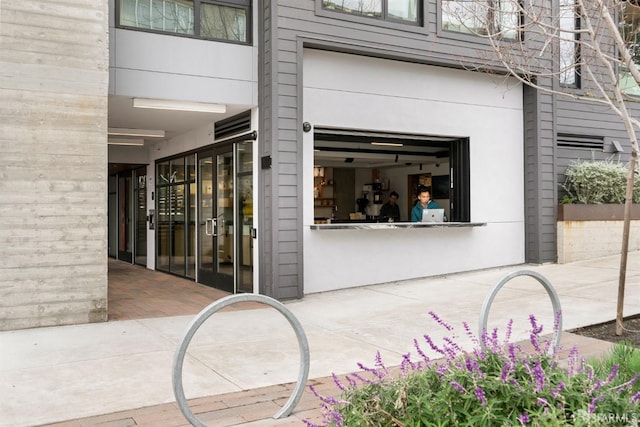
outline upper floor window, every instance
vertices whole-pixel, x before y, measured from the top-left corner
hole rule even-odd
[[[250,42],[250,34],[251,12],[250,8],[251,0],[227,0],[223,1],[211,0],[119,0],[119,26],[194,36],[207,39],[232,41],[246,43]]]
[[[640,7],[630,1],[624,1],[621,6],[620,27],[621,34],[626,44],[628,50],[636,66],[640,66]],[[621,67],[619,74],[619,87],[625,93],[631,95],[640,96],[640,87],[626,67]]]
[[[576,4],[575,0],[560,0],[559,20],[560,32],[559,46],[560,76],[560,84],[564,86],[579,87],[580,83],[579,52],[578,44],[581,34],[577,31],[580,27],[579,15],[576,12]]]
[[[401,21],[415,23],[419,23],[419,6],[420,0],[322,0],[323,9],[330,9],[352,14],[393,21]]]
[[[442,30],[481,35],[499,35],[504,39],[517,39],[519,35],[520,16],[518,0],[442,0],[441,12],[442,18]]]

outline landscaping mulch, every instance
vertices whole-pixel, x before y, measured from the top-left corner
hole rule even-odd
[[[640,315],[636,315],[623,318],[623,331],[621,336],[616,335],[616,321],[614,320],[602,323],[579,328],[568,331],[575,334],[615,343],[622,341],[627,341],[633,343],[638,348],[640,348]]]

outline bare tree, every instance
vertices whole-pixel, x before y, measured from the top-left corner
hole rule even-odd
[[[640,121],[633,117],[630,105],[634,100],[626,94],[631,90],[640,96],[640,72],[637,65],[640,61],[640,8],[637,0],[558,0],[557,5],[550,1],[522,0],[442,0],[443,28],[472,33],[487,40],[490,48],[482,52],[486,61],[503,67],[508,75],[537,90],[572,99],[605,106],[618,116],[626,131],[631,145],[631,154],[627,178],[623,236],[619,273],[618,299],[616,319],[616,335],[623,335],[623,308],[634,177],[638,153],[638,142],[636,133],[640,127]]]

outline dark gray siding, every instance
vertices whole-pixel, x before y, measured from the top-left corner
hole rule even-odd
[[[565,181],[564,173],[570,164],[578,160],[604,160],[609,159],[625,163],[630,160],[631,144],[623,123],[619,116],[613,113],[610,107],[589,102],[571,100],[563,98],[558,100],[556,112],[557,122],[556,145],[563,135],[571,135],[575,137],[600,138],[603,142],[603,147],[599,149],[557,146],[555,162],[558,193],[558,200],[566,194],[562,187]],[[619,142],[624,151],[620,153],[615,153],[611,144],[614,140]],[[638,117],[640,110],[637,105],[631,105],[634,117]]]
[[[261,219],[259,224],[260,242],[259,288],[261,293],[280,299],[302,298],[302,225],[301,186],[299,168],[301,154],[297,148],[298,125],[296,39],[281,38],[273,24],[280,10],[277,2],[263,1],[259,12],[261,41],[259,71],[260,136],[259,149],[260,157],[271,157],[271,168],[261,167],[259,173]]]
[[[536,263],[556,261],[556,240],[555,183],[553,171],[554,165],[554,150],[553,137],[554,133],[553,98],[550,94],[538,91],[525,85],[524,91],[525,189],[525,261]]]

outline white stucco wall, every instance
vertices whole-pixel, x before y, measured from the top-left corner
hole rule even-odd
[[[310,230],[313,220],[313,132],[304,133],[304,292],[308,293],[520,263],[524,262],[523,130],[522,87],[514,81],[509,81],[511,87],[507,88],[503,79],[494,79],[481,73],[306,49],[304,53],[303,83],[303,120],[319,126],[470,137],[471,221],[488,223],[483,227],[463,228],[368,230]]]

